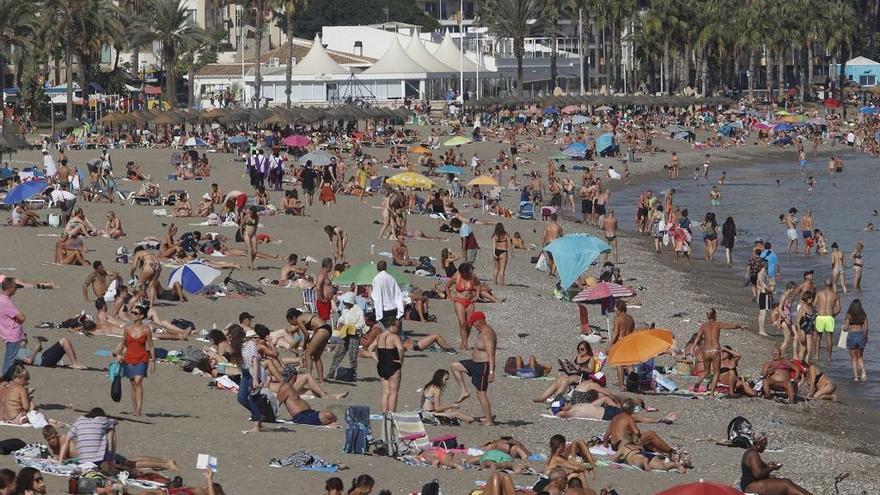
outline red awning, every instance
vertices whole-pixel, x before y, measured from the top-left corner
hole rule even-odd
[[[163,92],[162,91],[160,87],[156,86],[145,85],[144,88],[144,93],[150,95],[159,95]]]

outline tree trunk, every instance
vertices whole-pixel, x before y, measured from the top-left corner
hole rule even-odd
[[[194,88],[194,80],[195,72],[194,68],[195,62],[195,56],[196,55],[192,54],[192,58],[189,62],[188,67],[188,79],[187,83],[188,87],[187,96],[187,105],[189,110],[193,110],[195,101]]]
[[[777,55],[778,71],[778,87],[777,94],[778,98],[782,98],[784,94],[785,90],[786,79],[785,68],[785,49],[783,45],[779,51]]]
[[[616,41],[617,37],[617,27],[612,25],[611,56],[611,63],[608,68],[609,92],[617,92],[618,86],[619,69],[618,52],[617,50],[618,46]]]
[[[682,54],[683,58],[682,63],[682,71],[683,81],[682,88],[686,87],[691,86],[690,73],[691,49],[689,44],[685,44],[685,49]]]
[[[72,39],[73,35],[71,27],[67,27],[66,52],[65,56],[67,86],[66,91],[67,100],[66,105],[66,120],[73,120],[73,85],[72,54],[73,56]]]
[[[672,68],[673,70],[672,62],[672,58],[670,52],[670,47],[668,41],[664,45],[664,53],[663,68],[664,72],[663,76],[664,82],[663,81],[665,94],[670,95],[672,94]]]
[[[731,89],[735,91],[738,95],[741,89],[740,72],[741,74],[741,56],[742,54],[740,50],[734,58],[734,65],[733,72],[734,70],[733,79],[733,86]]]
[[[135,75],[139,75],[140,73],[139,65],[140,51],[140,47],[135,46],[132,51],[131,62],[132,60],[132,70]]]
[[[708,55],[708,51],[705,49],[701,55],[701,93],[703,97],[708,96],[708,84],[709,76]]]
[[[590,22],[591,36],[591,40],[593,41],[593,45],[597,47],[594,55],[592,59],[593,65],[593,72],[598,75],[601,74],[600,59],[600,53],[599,49],[597,44],[599,40],[598,27],[596,22],[592,21]],[[588,78],[588,83],[592,82]],[[590,83],[590,89],[592,86]],[[589,48],[589,41],[588,46]]]
[[[806,95],[813,96],[812,86],[812,82],[814,77],[814,60],[813,47],[811,43],[807,49],[807,76]]]
[[[550,86],[548,94],[552,95],[557,86],[558,72],[558,57],[557,46],[558,38],[556,28],[557,18],[552,20],[550,43],[551,52],[550,53]]]
[[[584,76],[584,84],[583,84],[585,91],[589,91],[591,87],[590,82],[590,68],[589,53],[590,37],[588,33],[581,33],[582,37],[585,38],[585,43],[579,43],[579,48],[578,52],[581,59],[581,63],[584,68],[583,72]],[[591,21],[587,20],[588,24],[591,25]]]
[[[749,97],[752,98],[754,97],[755,80],[756,72],[756,61],[755,50],[750,48],[748,58],[748,67],[747,84]]]
[[[262,1],[256,2],[255,41],[255,58],[254,62],[255,78],[254,108],[259,108],[261,100],[261,90],[262,80],[260,59],[261,53],[261,47],[263,36],[263,15],[264,13]]]
[[[514,53],[517,63],[517,97],[523,97],[523,67],[524,45],[524,39],[520,38],[521,39],[514,39]]]
[[[774,85],[773,84],[774,79],[773,76],[774,70],[773,65],[773,55],[772,51],[768,49],[766,53],[765,61],[766,75],[766,85],[768,94],[767,96],[768,100],[772,97]]]
[[[846,78],[845,71],[846,63],[849,55],[845,51],[844,47],[840,47],[839,81],[840,96],[839,100],[842,106],[842,114],[844,121],[847,116],[847,109],[845,93],[845,86]]]
[[[294,36],[293,16],[292,9],[287,9],[289,10],[286,14],[287,27],[288,47],[286,65],[285,84],[286,106],[287,110],[291,108],[292,86],[292,62],[294,50],[293,42]]]

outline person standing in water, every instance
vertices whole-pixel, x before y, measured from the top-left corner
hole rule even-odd
[[[854,290],[861,290],[861,282],[863,266],[864,264],[862,250],[863,252],[864,247],[862,243],[856,243],[850,258],[852,262],[853,278],[853,286]]]
[[[867,344],[868,336],[868,318],[862,306],[860,299],[856,299],[851,302],[844,321],[843,331],[848,331],[846,342],[846,346],[850,356],[853,374],[853,382],[867,381],[867,375],[864,362],[864,350]]]
[[[791,254],[798,252],[798,237],[796,227],[797,229],[798,220],[796,216],[797,212],[797,208],[790,208],[787,214],[783,216],[782,221],[785,224],[787,237],[789,241],[786,253]]]
[[[813,222],[812,215],[812,211],[808,210],[800,220],[801,231],[804,241],[804,255],[808,256],[811,249],[814,243],[812,239]]]
[[[726,260],[728,268],[732,266],[732,251],[735,245],[737,234],[736,225],[732,217],[728,216],[722,227],[722,239],[721,244],[725,249]]]
[[[827,346],[827,361],[830,363],[832,359],[832,338],[834,333],[835,319],[841,310],[841,304],[840,299],[833,287],[832,280],[826,279],[824,283],[824,288],[820,290],[816,293],[814,304],[816,309],[816,313],[815,326],[816,332],[813,336],[815,353],[815,359],[819,360],[819,350],[822,339],[819,334],[825,334],[824,339]]]
[[[832,288],[836,294],[837,289],[838,282],[844,295],[847,293],[845,278],[845,257],[843,253],[839,248],[838,244],[835,241],[831,246],[832,250],[831,252],[832,274],[831,283],[832,281]]]
[[[616,235],[618,224],[614,211],[609,209],[602,223],[603,228],[606,241],[611,248],[610,256],[615,264],[619,263]],[[605,261],[608,261],[609,253],[604,253]]]

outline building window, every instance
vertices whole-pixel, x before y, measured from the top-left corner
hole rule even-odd
[[[859,84],[863,86],[872,86],[876,85],[876,76],[874,75],[863,75],[859,76]]]

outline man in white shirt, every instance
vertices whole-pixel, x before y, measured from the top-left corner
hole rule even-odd
[[[341,339],[336,348],[326,379],[333,380],[344,356],[348,353],[350,367],[354,370],[355,378],[357,366],[359,337],[366,325],[363,311],[360,306],[356,304],[356,296],[354,292],[347,292],[338,297],[338,300],[344,307],[337,323],[337,335],[331,342],[337,338]]]
[[[66,224],[69,220],[76,203],[76,195],[73,194],[66,190],[66,186],[61,185],[53,189],[50,194],[51,200],[53,204],[61,209],[64,217],[62,223]]]
[[[388,328],[392,325],[396,325],[403,330],[400,326],[400,321],[404,313],[404,307],[402,291],[398,283],[391,275],[387,273],[387,262],[383,260],[377,263],[377,268],[378,272],[372,282],[372,286],[371,297],[373,301],[375,313],[377,321],[382,321],[383,325]]]
[[[42,153],[43,153],[43,164],[46,177],[49,182],[54,182],[55,177],[57,174],[57,170],[56,165],[53,158],[47,149],[44,149]]]

